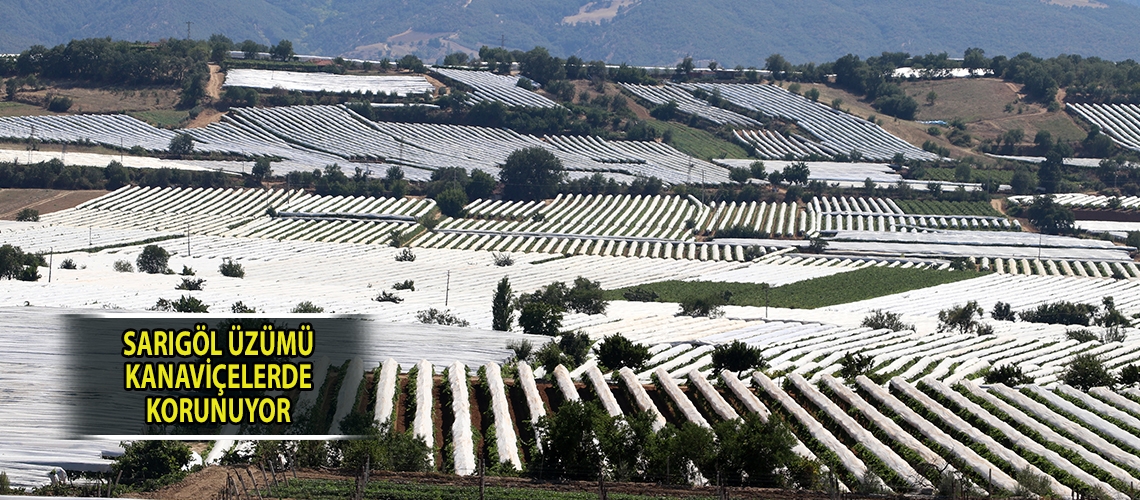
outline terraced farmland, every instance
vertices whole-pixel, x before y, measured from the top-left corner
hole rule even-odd
[[[676,103],[680,112],[702,118],[718,125],[745,126],[757,126],[762,125],[758,121],[740,114],[710,105],[708,102],[695,97],[687,91],[674,86],[658,86],[627,84],[622,84],[621,87],[635,96],[646,101],[655,106],[664,105],[671,101]]]

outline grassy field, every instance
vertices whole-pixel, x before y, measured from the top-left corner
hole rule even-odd
[[[18,102],[4,101],[0,101],[0,117],[13,116],[23,116],[46,115],[54,114],[40,107]]]
[[[1009,184],[1014,171],[986,169],[975,169],[971,171],[970,182],[980,183],[987,180],[996,181],[1001,184]],[[950,182],[956,182],[954,168],[927,168],[922,178],[924,180],[930,180]]]
[[[650,124],[662,133],[671,129],[673,136],[671,144],[674,148],[698,158],[706,160],[717,158],[748,158],[748,154],[740,145],[725,140],[707,131],[692,128],[676,123],[659,121],[651,119]]]
[[[139,111],[127,113],[132,117],[136,118],[156,127],[169,129],[178,127],[183,121],[189,117],[188,111],[170,110],[151,110],[149,111]]]
[[[465,500],[479,497],[479,488],[475,486],[465,486],[418,483],[397,483],[385,481],[369,481],[364,498],[381,498],[395,500]],[[295,479],[286,486],[274,488],[272,492],[274,496],[283,496],[289,498],[317,500],[338,500],[351,497],[355,491],[354,481],[348,480]],[[487,486],[485,490],[485,498],[504,500],[543,498],[562,500],[585,500],[598,498],[597,492],[573,492],[526,488],[511,488]],[[608,492],[608,497],[617,500],[641,500],[669,498],[686,499],[711,499],[711,496],[647,496]]]
[[[773,288],[766,294],[764,285],[752,283],[667,281],[608,291],[605,298],[612,300],[624,300],[623,293],[639,287],[657,293],[661,302],[679,302],[686,298],[695,297],[721,296],[726,291],[732,293],[728,304],[759,307],[766,306],[799,309],[810,309],[858,301],[978,277],[979,273],[964,271],[947,271],[877,267],[871,267],[849,272],[797,282]]]

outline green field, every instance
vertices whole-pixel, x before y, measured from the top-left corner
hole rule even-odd
[[[987,180],[995,181],[1001,184],[1009,184],[1014,171],[1001,170],[979,169],[975,169],[971,171],[970,182],[981,183]],[[950,182],[956,182],[954,168],[927,168],[923,176],[922,180],[928,180]]]
[[[697,297],[720,296],[726,291],[731,293],[730,305],[754,306],[761,307],[765,306],[800,309],[810,309],[859,301],[977,277],[982,274],[970,271],[945,271],[922,269],[909,269],[878,267],[870,267],[849,272],[797,282],[773,288],[766,294],[763,285],[752,283],[666,281],[607,291],[606,298],[610,300],[624,300],[623,293],[632,289],[639,288],[657,293],[661,302],[681,302],[684,298]]]
[[[475,486],[462,486],[414,483],[396,483],[385,481],[369,481],[364,497],[397,500],[465,500],[479,497],[479,488]],[[354,481],[348,479],[338,480],[294,479],[286,486],[281,486],[273,489],[270,496],[315,500],[338,500],[351,497],[355,491]],[[561,500],[585,500],[598,498],[597,492],[570,492],[541,489],[496,487],[488,486],[485,490],[485,498],[503,500],[542,498]],[[686,499],[710,499],[714,497],[692,495],[664,497],[658,496],[633,495],[618,493],[608,493],[608,498],[619,500],[641,500],[669,498]]]
[[[671,129],[673,136],[670,145],[678,150],[700,159],[708,160],[716,158],[736,158],[741,159],[748,158],[748,153],[740,145],[725,140],[707,131],[696,129],[677,123],[657,121],[652,119],[648,121],[661,133]]]
[[[1001,213],[994,209],[989,203],[982,201],[959,202],[951,201],[923,200],[895,200],[896,205],[906,214],[919,215],[967,215],[982,216],[1005,217]]]
[[[156,127],[169,129],[178,127],[189,115],[187,111],[169,110],[153,110],[149,111],[140,111],[127,113],[131,116]]]

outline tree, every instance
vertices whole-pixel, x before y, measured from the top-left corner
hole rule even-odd
[[[287,61],[293,58],[295,55],[292,42],[289,40],[282,39],[274,46],[269,51],[271,58],[281,61]]]
[[[508,277],[504,276],[499,282],[492,303],[493,329],[500,331],[509,331],[514,319],[511,304],[513,296]]]
[[[1071,358],[1065,370],[1061,375],[1061,379],[1064,383],[1085,391],[1095,387],[1105,386],[1110,387],[1115,384],[1115,378],[1109,373],[1102,360],[1093,354],[1081,353]]]
[[[865,317],[862,321],[861,326],[874,329],[887,329],[893,331],[915,330],[914,325],[907,324],[902,321],[900,313],[895,313],[879,309],[871,311],[871,314]]]
[[[423,73],[426,68],[422,61],[417,57],[411,54],[409,54],[402,57],[397,63],[397,68],[409,70],[416,73]]]
[[[1041,153],[1045,153],[1053,149],[1054,144],[1052,136],[1050,132],[1046,130],[1038,130],[1034,138],[1034,142],[1038,152]]]
[[[955,330],[962,334],[973,332],[977,332],[981,325],[975,316],[981,318],[984,312],[976,301],[971,300],[964,305],[955,306],[951,308],[942,310],[938,313],[939,323],[938,332],[952,331]]]
[[[464,208],[468,201],[467,194],[458,184],[454,184],[434,198],[441,211],[445,216],[456,218],[464,217]]]
[[[239,45],[239,49],[243,52],[244,59],[249,60],[257,59],[259,53],[267,49],[268,48],[251,40],[246,40]]]
[[[1019,165],[1014,171],[1010,183],[1012,191],[1016,194],[1022,195],[1031,193],[1036,190],[1037,181],[1036,176],[1030,172],[1028,168],[1023,165]]]
[[[817,102],[820,96],[820,92],[817,88],[813,87],[806,91],[804,95],[813,102]]]
[[[533,301],[522,306],[519,318],[519,324],[525,334],[556,336],[560,332],[563,315],[563,308],[540,301]]]
[[[860,375],[867,375],[873,367],[873,358],[857,352],[855,353],[847,352],[839,361],[841,367],[838,373],[843,378],[849,381],[853,381]]]
[[[244,274],[245,274],[243,266],[229,258],[224,258],[222,263],[220,264],[219,269],[220,274],[227,277],[244,278]]]
[[[764,69],[770,71],[774,79],[782,79],[789,70],[791,70],[792,66],[781,54],[775,53],[767,57],[765,61],[765,65]]]
[[[957,182],[963,183],[967,183],[971,181],[972,168],[970,164],[966,162],[959,162],[955,169],[954,175]]]
[[[1019,314],[1020,319],[1026,322],[1071,325],[1089,326],[1098,307],[1090,304],[1060,301],[1050,303],[1040,304],[1036,308],[1024,311]]]
[[[1074,232],[1075,218],[1071,209],[1056,202],[1051,195],[1034,197],[1032,204],[1027,208],[1026,213],[1028,219],[1041,233],[1052,234],[1068,234]]]
[[[731,167],[729,176],[732,181],[740,183],[746,183],[751,176],[751,170],[747,168],[739,167]]]
[[[969,48],[965,50],[962,66],[969,69],[984,69],[989,67],[990,63],[989,59],[985,57],[985,51],[980,48]]]
[[[782,471],[790,471],[792,465],[801,459],[792,451],[797,441],[795,437],[779,419],[771,418],[764,422],[756,413],[746,412],[742,418],[718,422],[714,427],[715,441],[711,458],[701,465],[702,471],[709,476],[719,472],[724,483],[736,486],[785,487]]]
[[[1001,384],[1009,386],[1014,386],[1034,383],[1034,379],[1025,375],[1019,366],[1011,364],[1006,364],[991,368],[985,372],[984,379],[986,384]]]
[[[19,89],[19,84],[16,78],[11,78],[7,80],[6,79],[5,84],[6,100],[11,101],[15,100],[15,98]]]
[[[181,469],[190,461],[192,454],[190,447],[181,441],[157,440],[142,440],[125,443],[123,454],[116,458],[111,467],[114,472],[122,475],[122,479],[125,484],[134,484],[149,481],[152,487],[161,483],[164,477],[181,474]]]
[[[735,339],[731,344],[721,344],[716,346],[712,354],[713,371],[718,373],[726,369],[732,372],[738,372],[749,369],[762,369],[766,363],[763,358],[761,350]]]
[[[933,89],[926,94],[926,101],[928,106],[933,106],[938,97],[938,95]]]
[[[493,194],[496,183],[494,177],[482,170],[475,169],[470,173],[470,181],[465,188],[468,200],[489,199]]]
[[[762,161],[758,160],[752,162],[749,167],[750,171],[751,177],[760,180],[764,180],[767,178],[767,174],[765,171],[765,165]]]
[[[445,56],[443,62],[444,66],[462,66],[467,64],[469,60],[469,55],[464,52],[454,52]]]
[[[567,401],[558,407],[557,411],[541,417],[536,425],[536,433],[542,441],[537,463],[527,468],[548,478],[589,479],[596,478],[603,460],[596,430],[610,418],[595,402]]]
[[[548,198],[556,192],[559,184],[563,181],[565,176],[562,163],[556,156],[545,148],[537,147],[532,147],[514,151],[510,154],[501,169],[500,180],[503,184],[503,198],[510,200],[537,201]]]
[[[1005,321],[1013,321],[1016,319],[1016,315],[1012,310],[1010,304],[998,301],[1000,302],[996,302],[991,312],[991,316],[994,320]]]
[[[15,221],[28,222],[38,222],[40,219],[40,215],[38,209],[28,208],[23,208],[17,213]]]
[[[788,165],[782,172],[784,181],[794,184],[807,184],[810,174],[810,170],[806,162],[800,161]]]
[[[194,146],[192,137],[189,134],[181,133],[171,139],[168,148],[168,152],[173,155],[189,155],[193,150]]]
[[[136,265],[140,272],[144,272],[150,274],[157,274],[167,272],[168,266],[169,252],[157,245],[152,244],[146,246],[136,260]]]
[[[579,276],[575,279],[573,287],[566,292],[563,298],[563,304],[566,309],[579,313],[594,315],[597,314],[604,314],[608,306],[608,301],[604,299],[604,292],[601,287],[599,282],[590,280],[583,277]]]
[[[271,160],[266,157],[259,157],[250,172],[259,183],[271,175],[272,170],[271,165]]]
[[[1045,160],[1040,163],[1038,175],[1040,186],[1048,193],[1054,193],[1058,191],[1062,178],[1062,173],[1063,157],[1058,151],[1054,150],[1046,154]]]
[[[634,343],[619,333],[612,335],[606,336],[601,343],[594,347],[594,353],[600,366],[611,371],[615,371],[623,367],[629,367],[635,371],[640,371],[650,356],[647,346]]]

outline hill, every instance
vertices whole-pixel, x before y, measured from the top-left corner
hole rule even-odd
[[[292,40],[300,53],[389,57],[412,53],[432,61],[448,52],[502,44],[509,49],[527,49],[541,44],[557,55],[639,64],[672,64],[689,54],[699,61],[717,60],[722,65],[761,66],[766,55],[779,52],[792,62],[825,61],[850,53],[865,56],[887,51],[960,53],[969,46],[983,47],[989,55],[1013,55],[1026,51],[1045,57],[1068,52],[1119,60],[1134,57],[1138,36],[1133,28],[1140,24],[1140,2],[1133,0],[968,0],[940,2],[934,0],[863,2],[852,0],[602,0],[597,2],[542,0],[515,2],[507,0],[413,0],[380,4],[358,0],[255,0],[175,2],[170,0],[144,2],[115,0],[21,2],[2,0],[0,5],[9,21],[0,36],[0,52],[18,52],[33,44],[54,45],[75,38],[111,36],[118,39],[145,40],[186,36],[187,21],[193,38],[219,32],[239,41],[247,38],[269,44],[283,38]]]

